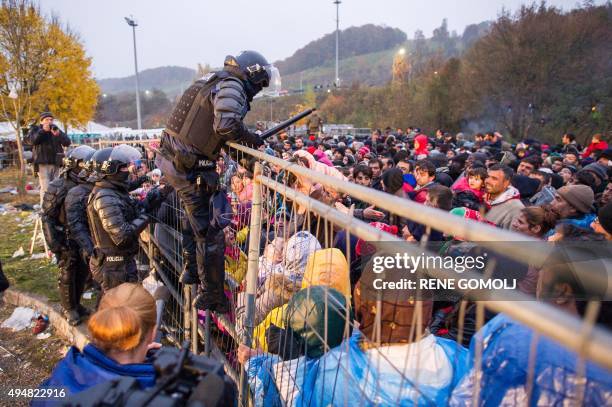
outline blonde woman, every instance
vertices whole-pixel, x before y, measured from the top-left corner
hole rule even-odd
[[[41,388],[62,388],[66,390],[67,395],[77,393],[103,382],[122,376],[134,377],[143,389],[154,386],[155,374],[153,365],[147,362],[147,351],[158,348],[162,345],[153,342],[156,330],[156,310],[154,298],[140,284],[124,283],[106,292],[102,298],[97,312],[92,315],[87,323],[91,342],[80,351],[73,345],[66,355],[55,367],[49,379],[42,383]]]

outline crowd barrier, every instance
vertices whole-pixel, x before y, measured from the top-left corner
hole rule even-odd
[[[240,344],[265,351],[271,346],[269,329],[272,324],[284,329],[292,320],[287,313],[303,323],[302,328],[311,334],[304,353],[322,355],[334,349],[338,362],[325,358],[338,376],[338,387],[321,389],[322,393],[332,392],[332,404],[347,404],[355,392],[365,403],[378,404],[406,399],[405,393],[390,394],[388,386],[374,369],[370,383],[362,377],[357,379],[336,349],[344,349],[348,355],[352,332],[358,328],[353,321],[351,307],[350,270],[345,277],[340,271],[354,268],[356,259],[351,239],[373,242],[403,243],[400,239],[354,217],[351,209],[342,211],[290,187],[294,180],[320,185],[329,192],[342,193],[385,210],[393,215],[413,220],[426,226],[425,238],[411,249],[402,243],[401,250],[430,254],[425,244],[432,229],[478,243],[488,250],[499,253],[525,264],[543,265],[551,254],[525,236],[459,217],[342,180],[234,143],[228,143],[228,153],[240,166],[233,180],[222,180],[226,185],[241,181],[246,188],[245,195],[232,196],[231,213],[223,214],[230,225],[225,234],[227,248],[225,253],[226,291],[232,311],[225,315],[195,310],[191,304],[196,287],[180,285],[178,278],[183,267],[185,246],[189,237],[182,208],[174,194],[163,205],[148,232],[142,235],[139,262],[143,269],[153,269],[157,278],[169,288],[172,297],[166,306],[162,327],[169,341],[178,346],[184,339],[191,339],[193,351],[214,357],[223,363],[227,373],[239,384],[240,405],[264,403],[252,390],[262,385],[261,381],[249,383],[249,372],[238,361],[238,349]],[[532,341],[528,379],[534,381],[535,353],[541,335],[550,338],[578,355],[577,384],[585,374],[584,361],[591,361],[612,370],[612,334],[595,323],[600,305],[598,301],[589,301],[585,318],[581,319],[518,292],[486,296],[481,293],[474,301],[476,331],[484,324],[487,311],[502,312],[538,332]],[[360,344],[370,359],[402,379],[397,388],[410,388],[414,404],[436,404],[412,370],[423,361],[408,352],[405,360],[397,361],[381,350],[385,344],[375,334],[374,339],[362,338]],[[289,362],[275,361],[262,366],[268,379],[272,379],[282,405],[291,405],[300,400],[304,378],[300,373],[309,358],[302,356]],[[322,325],[316,327],[312,315],[303,315],[305,308],[290,302],[302,288],[308,297],[320,295],[325,305]],[[423,335],[423,303],[417,299],[408,325],[412,327],[406,341],[419,340]],[[458,341],[462,343],[465,312],[473,291],[461,292]],[[143,148],[149,170],[154,168],[149,141],[126,142]],[[442,278],[455,275],[454,270],[433,266],[425,271],[431,276]],[[575,403],[581,405],[587,390],[583,387],[576,390]],[[477,406],[481,389],[477,380],[471,401]],[[479,366],[483,343],[476,343],[475,366]],[[380,334],[380,313],[375,313],[374,332]],[[317,258],[311,252],[325,249],[330,258]],[[97,147],[113,146],[119,142],[104,142]],[[342,256],[332,249],[342,247]],[[324,286],[323,294],[313,287]],[[381,303],[379,299],[374,303],[379,311]],[[527,392],[534,387],[528,381]],[[342,258],[348,265],[342,268]]]

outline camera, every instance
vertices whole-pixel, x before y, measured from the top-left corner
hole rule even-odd
[[[236,385],[225,373],[222,364],[210,358],[192,354],[189,350],[189,342],[185,341],[181,349],[168,347],[160,349],[153,357],[153,364],[157,374],[155,386],[146,390],[141,390],[137,380],[132,377],[120,377],[97,385],[89,389],[69,397],[62,405],[67,407],[146,406],[186,406],[195,407],[232,406],[236,404]]]
[[[51,125],[51,130],[54,131],[58,131],[59,129],[60,128],[56,125],[55,124]]]

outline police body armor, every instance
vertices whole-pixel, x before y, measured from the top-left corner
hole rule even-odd
[[[168,120],[165,131],[185,144],[195,147],[203,156],[210,160],[216,160],[217,155],[224,143],[224,139],[213,130],[214,112],[214,107],[212,102],[211,93],[219,82],[227,78],[242,82],[225,70],[209,74],[192,84],[183,95],[171,114]],[[197,165],[194,160],[193,166]]]
[[[127,232],[126,238],[122,243],[118,244],[114,241],[103,226],[103,222],[108,222],[109,218],[103,221],[104,213],[97,213],[92,203],[94,199],[106,200],[122,213],[126,223],[132,222],[139,217],[138,208],[127,193],[115,189],[107,188],[96,185],[89,196],[87,208],[87,215],[96,252],[96,256],[100,262],[105,258],[110,258],[111,261],[124,261],[118,257],[131,256],[137,254],[139,248],[138,235],[146,226],[146,222],[142,225],[142,229],[134,233]],[[122,227],[119,225],[111,225],[112,226]]]
[[[82,183],[69,190],[65,198],[64,209],[66,213],[66,226],[68,238],[76,242],[83,253],[85,261],[93,254],[93,244],[87,216],[87,203],[94,185],[88,182]]]
[[[51,251],[57,254],[67,246],[66,227],[66,215],[64,207],[64,202],[66,195],[69,190],[78,184],[68,176],[63,176],[52,181],[49,186],[43,197],[42,208],[43,233]]]

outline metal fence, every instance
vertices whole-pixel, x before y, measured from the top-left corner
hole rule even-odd
[[[267,323],[285,325],[297,314],[287,315],[287,305],[300,289],[311,290],[311,284],[325,285],[325,320],[322,327],[300,327],[319,339],[325,352],[334,347],[348,347],[351,328],[358,329],[358,325],[349,315],[352,291],[346,292],[346,302],[332,307],[327,301],[338,300],[328,292],[333,287],[341,293],[344,287],[340,278],[350,282],[357,255],[351,251],[350,236],[354,236],[364,242],[392,242],[396,244],[396,252],[410,252],[416,256],[429,252],[425,245],[432,229],[475,242],[489,250],[522,263],[541,268],[550,258],[551,248],[523,235],[459,218],[446,212],[344,181],[340,178],[313,171],[298,163],[288,162],[236,144],[230,146],[257,162],[242,160],[253,172],[253,189],[249,236],[248,268],[245,281],[245,310],[242,338],[246,345],[266,351],[268,337],[261,334]],[[585,399],[585,360],[592,361],[612,369],[612,334],[595,323],[600,305],[599,301],[589,301],[584,319],[578,318],[517,291],[479,294],[475,302],[475,331],[479,330],[487,319],[487,310],[504,314],[528,326],[537,333],[530,346],[527,392],[533,391],[536,351],[541,335],[551,338],[578,355],[576,382],[575,398],[569,404],[582,404]],[[381,346],[380,329],[383,305],[378,298],[375,311],[373,337],[362,337],[360,344],[378,364],[380,370],[391,370],[401,381],[389,399],[391,389],[385,385],[381,376],[371,378],[382,382],[372,384],[358,376],[364,372],[348,371],[341,361],[346,361],[351,357],[335,352],[331,374],[342,375],[353,392],[361,393],[359,399],[365,404],[403,404],[406,399],[403,386],[413,387],[413,403],[435,404],[415,379],[414,364],[407,355],[404,361],[391,361]],[[421,223],[427,227],[422,245],[409,246],[396,237],[381,231],[328,204],[321,195],[313,199],[312,189],[317,183],[323,194],[345,194],[404,218]],[[298,358],[297,366],[281,359],[263,367],[284,405],[305,402],[296,395],[302,392],[298,371],[307,361]],[[333,265],[326,264],[316,270],[316,253],[343,246],[348,269],[345,277],[332,274],[341,272]],[[417,301],[416,312],[412,313],[411,332],[403,341],[416,342],[425,335],[421,302]],[[295,271],[300,277],[288,274],[288,269],[295,260],[297,246],[304,250],[304,243],[310,252],[304,269]],[[463,290],[459,310],[459,324],[458,343],[462,342],[465,313],[474,291]],[[424,270],[431,277],[452,278],[456,270],[433,266]],[[347,400],[356,400],[347,394],[348,389],[337,387],[338,398],[331,397],[332,404],[346,404]],[[268,270],[269,251],[283,253],[278,259],[282,270]],[[475,355],[476,377],[480,377],[483,342],[477,342]],[[341,313],[345,324],[333,327],[328,319],[334,313]],[[478,404],[481,383],[477,380],[471,402]],[[532,397],[517,394],[514,399],[504,401],[519,404]],[[332,329],[340,330],[342,342],[333,342]],[[246,397],[246,378],[242,377],[242,397]],[[276,277],[276,290],[270,289],[270,277]],[[302,315],[304,324],[310,325],[309,315]],[[303,242],[290,241],[301,233]],[[485,272],[490,274],[495,266],[493,261]],[[469,271],[463,274],[466,278],[478,276]],[[321,388],[321,396],[331,390]],[[258,386],[251,380],[251,391]],[[283,317],[273,315],[277,309]],[[330,358],[323,358],[328,364]]]
[[[369,242],[388,242],[417,256],[423,253],[434,256],[426,244],[433,229],[474,242],[489,250],[512,258],[521,263],[542,266],[551,254],[525,236],[460,218],[443,211],[418,204],[314,171],[297,162],[289,162],[237,144],[228,144],[222,178],[233,211],[223,215],[230,224],[225,230],[225,291],[233,311],[225,315],[195,310],[191,304],[196,288],[180,284],[178,278],[183,267],[183,253],[189,235],[179,200],[172,194],[158,212],[156,221],[142,237],[139,263],[143,270],[150,268],[171,292],[162,327],[170,341],[178,345],[185,339],[191,339],[194,351],[213,356],[224,363],[227,373],[239,384],[241,404],[316,405],[350,405],[357,399],[363,404],[439,404],[430,389],[434,382],[427,350],[421,347],[430,336],[427,324],[431,310],[428,300],[396,298],[394,314],[398,321],[386,321],[382,315],[389,303],[379,298],[369,299],[356,291],[360,256]],[[612,370],[612,333],[596,324],[600,302],[589,301],[585,318],[578,318],[519,292],[489,294],[459,291],[457,348],[473,335],[467,329],[466,315],[473,312],[475,333],[489,318],[488,312],[503,313],[537,332],[531,341],[526,383],[527,395],[517,393],[514,400],[506,398],[505,403],[526,404],[534,388],[538,344],[546,336],[578,355],[575,382],[579,383],[569,404],[582,404],[588,394],[585,363],[591,361]],[[427,226],[422,244],[409,246],[398,238],[356,218],[353,209],[333,206],[340,193],[387,211],[391,215],[412,220]],[[393,329],[402,323],[408,328],[401,340],[385,340],[384,326]],[[453,269],[433,266],[424,271],[431,276],[443,278],[456,275]],[[476,379],[482,376],[480,369],[484,343],[477,341],[474,362]],[[455,384],[459,371],[450,357],[450,367],[445,365],[447,385]],[[149,142],[137,141],[147,158],[147,169],[154,168]],[[480,380],[475,380],[469,402],[478,405],[481,398]],[[367,368],[358,371],[354,364],[357,355]],[[318,373],[314,381],[305,377],[314,367]],[[355,338],[360,330],[372,335],[361,334],[356,343]],[[473,271],[465,271],[464,276],[473,276]]]

